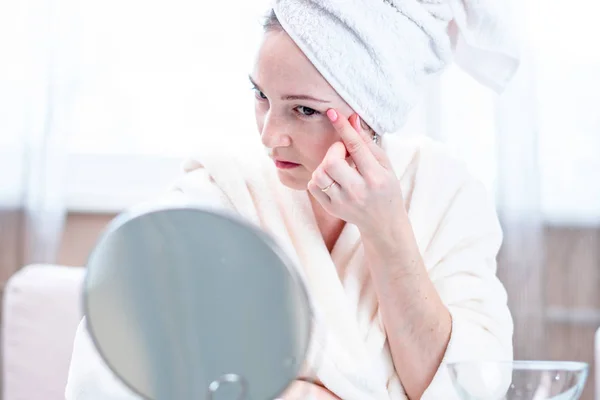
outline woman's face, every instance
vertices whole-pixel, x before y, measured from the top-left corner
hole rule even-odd
[[[281,29],[265,33],[250,79],[255,87],[255,112],[257,124],[263,145],[269,150],[277,168],[281,182],[292,189],[305,190],[314,170],[318,167],[331,145],[340,139],[325,112],[330,108],[334,108],[347,119],[354,112],[342,99],[321,75],[287,34]]]

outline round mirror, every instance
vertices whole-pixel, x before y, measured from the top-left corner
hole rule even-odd
[[[176,207],[125,213],[113,220],[90,255],[84,287],[84,309],[90,335],[103,360],[126,385],[141,396],[150,400],[196,399],[200,400],[235,399],[272,400],[282,393],[299,374],[307,355],[311,333],[311,311],[307,292],[297,271],[285,254],[267,234],[236,216],[208,209]]]

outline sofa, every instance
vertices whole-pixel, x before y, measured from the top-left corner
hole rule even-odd
[[[30,265],[23,268],[11,277],[5,286],[3,300],[2,329],[2,378],[2,400],[64,400],[64,390],[66,382],[75,332],[83,314],[81,290],[85,273],[84,268],[47,265]]]

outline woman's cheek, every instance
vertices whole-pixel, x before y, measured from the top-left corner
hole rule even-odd
[[[324,140],[314,145],[310,152],[311,156],[312,154],[313,171],[318,168],[321,164],[327,153],[330,147],[334,142],[330,140]]]
[[[262,134],[262,131],[264,126],[264,122],[265,114],[260,105],[256,103],[255,108],[255,118],[256,124],[258,131],[259,134]]]

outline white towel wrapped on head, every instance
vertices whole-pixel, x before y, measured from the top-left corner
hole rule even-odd
[[[273,8],[283,28],[324,77],[347,103],[379,134],[396,132],[403,126],[410,111],[418,101],[429,78],[440,73],[455,57],[458,65],[480,82],[500,92],[515,71],[518,64],[516,56],[515,41],[511,38],[510,18],[505,2],[497,0],[275,0]]]

